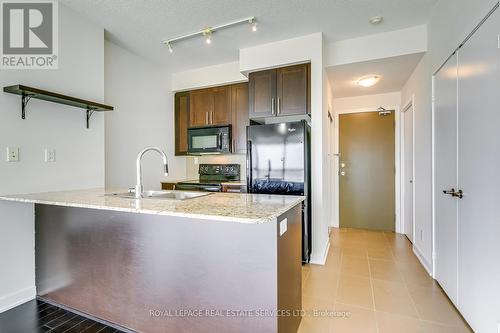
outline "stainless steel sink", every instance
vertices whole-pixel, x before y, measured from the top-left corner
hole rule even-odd
[[[183,200],[195,198],[205,196],[212,194],[212,193],[199,192],[177,191],[144,191],[142,199],[162,199],[179,200]],[[111,196],[130,199],[135,199],[135,193],[131,192],[125,192],[127,193],[120,192],[122,193],[109,193],[104,196]]]

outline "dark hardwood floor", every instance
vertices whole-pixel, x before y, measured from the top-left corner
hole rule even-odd
[[[0,314],[0,333],[38,333],[42,332],[61,333],[119,333],[121,331],[81,316],[77,314],[39,300],[33,300]]]

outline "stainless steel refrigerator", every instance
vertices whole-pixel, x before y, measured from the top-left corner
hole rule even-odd
[[[309,262],[311,251],[311,214],[310,149],[310,125],[303,119],[303,121],[261,125],[252,125],[247,127],[247,182],[248,192],[255,193],[290,195],[302,195],[306,197],[303,205],[302,216],[302,254],[303,262]]]

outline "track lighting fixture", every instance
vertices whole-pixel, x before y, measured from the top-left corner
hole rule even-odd
[[[173,51],[172,44],[175,42],[197,36],[202,35],[205,39],[206,44],[212,44],[212,36],[215,31],[237,25],[245,23],[247,24],[251,24],[251,30],[255,32],[257,29],[257,21],[256,17],[252,16],[247,18],[212,27],[207,27],[199,31],[162,41],[167,47],[170,53],[174,52]]]

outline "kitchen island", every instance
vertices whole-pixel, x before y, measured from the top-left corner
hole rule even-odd
[[[296,332],[301,320],[301,219],[303,197],[289,196],[220,193],[184,200],[154,199],[129,199],[108,195],[104,189],[5,196],[0,199],[24,203],[35,212],[35,245],[36,285],[38,297],[132,331],[149,332]]]

